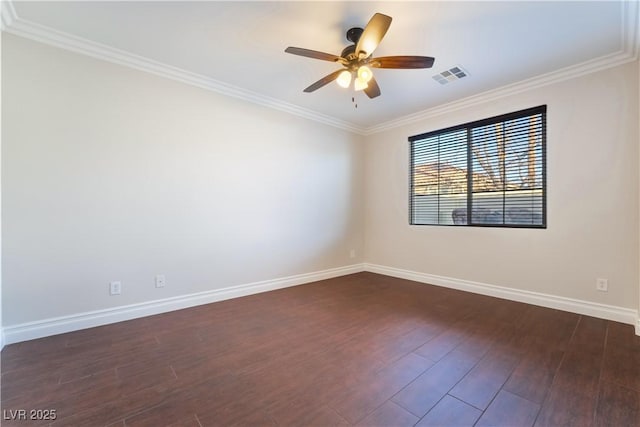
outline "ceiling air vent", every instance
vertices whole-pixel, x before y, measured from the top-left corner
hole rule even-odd
[[[458,80],[469,75],[461,66],[456,66],[451,68],[433,76],[433,79],[443,85],[453,81]]]

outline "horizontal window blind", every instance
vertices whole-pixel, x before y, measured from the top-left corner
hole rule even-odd
[[[546,105],[410,137],[410,225],[465,225],[546,228],[546,150]]]

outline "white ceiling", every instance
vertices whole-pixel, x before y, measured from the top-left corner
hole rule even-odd
[[[262,103],[364,130],[449,103],[530,79],[573,68],[586,69],[637,55],[637,2],[549,2],[545,1],[491,2],[434,1],[422,2],[135,2],[53,2],[14,1],[11,19],[3,18],[6,31],[64,46],[63,39],[70,36],[74,43],[94,42],[93,51],[115,47],[111,55],[120,58],[128,55],[134,63],[149,63],[195,80],[205,79],[212,88]],[[358,109],[354,108],[351,98],[355,94],[332,83],[311,94],[301,92],[305,87],[338,68],[336,64],[283,53],[286,46],[297,46],[337,54],[348,45],[344,32],[351,27],[364,26],[375,11],[390,15],[394,21],[374,56],[401,55],[420,55],[436,57],[434,68],[427,70],[373,70],[383,95],[370,101],[362,92],[355,93]],[[470,77],[441,86],[431,75],[459,64],[468,71]]]

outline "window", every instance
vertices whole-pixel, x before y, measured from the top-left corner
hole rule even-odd
[[[546,150],[546,105],[410,137],[410,225],[453,225],[546,228]]]

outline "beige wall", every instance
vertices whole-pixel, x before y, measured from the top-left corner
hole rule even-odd
[[[639,301],[638,184],[638,66],[636,62],[434,117],[420,122],[366,137],[365,260],[370,263],[429,274],[635,309]],[[548,204],[547,230],[526,229],[420,226],[409,226],[408,221],[408,136],[535,106],[548,104],[547,163]],[[594,290],[597,277],[609,278],[609,292],[603,293]]]
[[[2,278],[5,327],[62,316],[194,293],[363,262],[634,309],[640,305],[640,234],[638,214],[640,203],[638,104],[638,62],[438,116],[396,129],[364,137],[169,80],[11,36],[2,35]],[[408,226],[408,136],[541,104],[548,104],[548,229],[540,230],[419,226]],[[123,295],[110,298],[106,290],[111,280],[122,280]],[[609,293],[595,292],[595,277],[609,278]],[[167,287],[156,290],[152,282],[155,274],[166,274]]]
[[[2,41],[3,74],[2,153],[4,327],[17,324],[327,269],[362,262],[362,140],[351,133],[155,76],[5,34]],[[108,297],[108,282],[122,280],[123,295]],[[165,289],[154,288],[154,275],[165,274],[167,282]],[[357,256],[350,259],[350,249],[355,249]]]

